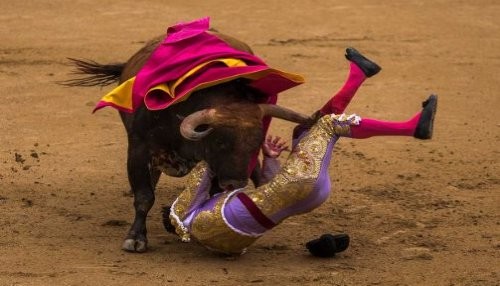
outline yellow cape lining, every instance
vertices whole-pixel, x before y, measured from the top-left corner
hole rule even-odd
[[[222,63],[229,67],[242,67],[247,66],[245,62],[239,59],[231,58],[222,58],[205,62],[196,66],[176,80],[169,82],[160,84],[148,90],[148,93],[159,90],[171,97],[172,99],[176,97],[175,89],[188,78],[207,65],[217,62]],[[136,77],[132,77],[115,88],[101,98],[101,102],[103,102],[129,110],[133,110],[132,90]],[[299,75],[288,73],[273,69],[269,69],[248,74],[237,75],[224,79],[216,80],[198,85],[179,101],[185,100],[190,94],[196,90],[207,87],[236,78],[242,77],[254,80],[265,76],[270,73],[275,73],[283,76],[301,84],[305,80]]]

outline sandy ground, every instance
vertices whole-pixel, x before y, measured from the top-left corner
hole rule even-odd
[[[500,68],[500,3],[494,0],[322,1],[232,1],[222,0],[122,1],[2,0],[0,12],[0,127],[0,285],[403,285],[500,285],[500,173],[499,134],[500,83],[497,72]],[[289,219],[258,242],[242,257],[230,259],[214,254],[195,244],[184,244],[162,230],[159,206],[171,203],[184,180],[163,177],[160,182],[156,204],[150,214],[149,225],[150,252],[143,254],[124,253],[120,247],[133,215],[132,198],[127,196],[128,184],[125,172],[125,134],[116,112],[110,108],[91,115],[93,105],[110,88],[63,88],[53,82],[70,78],[66,57],[88,58],[103,62],[123,62],[147,40],[163,32],[169,24],[210,15],[214,26],[247,42],[271,65],[304,75],[308,83],[282,94],[280,104],[308,113],[317,109],[344,80],[348,68],[342,53],[347,46],[354,46],[377,61],[384,68],[380,74],[366,82],[348,110],[365,116],[401,120],[418,111],[421,101],[432,92],[439,94],[440,101],[434,140],[424,142],[406,138],[378,138],[360,141],[344,139],[339,143],[331,170],[334,186],[331,198],[315,212]],[[350,248],[333,259],[321,259],[310,256],[304,246],[305,242],[325,232],[346,232],[353,238]],[[290,123],[273,121],[272,134],[289,136],[292,127]]]

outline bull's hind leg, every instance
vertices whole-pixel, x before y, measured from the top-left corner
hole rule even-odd
[[[151,156],[147,144],[140,138],[129,135],[128,157],[127,164],[129,182],[134,195],[134,200],[135,216],[134,221],[130,229],[122,246],[123,250],[134,252],[145,252],[147,249],[147,237],[146,218],[155,201],[154,189],[157,181],[156,173],[153,174],[150,166]]]

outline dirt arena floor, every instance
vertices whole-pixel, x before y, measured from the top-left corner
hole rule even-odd
[[[494,0],[322,1],[233,1],[223,0],[201,1],[63,0],[3,1],[0,14],[0,131],[0,285],[500,285],[500,122],[498,118],[500,106],[500,3]],[[434,91],[440,98],[434,139],[430,141],[390,137],[354,141],[345,138],[339,142],[331,168],[333,191],[328,201],[312,213],[288,219],[249,249],[247,254],[237,258],[229,258],[215,254],[195,244],[184,244],[164,231],[161,224],[161,205],[170,204],[183,185],[183,179],[162,178],[157,192],[157,200],[148,220],[150,252],[142,254],[125,253],[119,248],[133,217],[132,198],[127,195],[128,183],[125,171],[126,136],[116,112],[109,108],[92,115],[93,105],[111,88],[64,88],[54,82],[70,78],[66,57],[88,58],[101,62],[123,62],[147,40],[164,32],[169,24],[211,15],[213,27],[246,41],[270,65],[305,75],[306,84],[283,93],[278,103],[306,113],[313,112],[337,89],[346,77],[348,65],[343,56],[345,47],[354,46],[384,67],[381,73],[366,81],[348,110],[367,117],[403,120],[418,111],[421,101]],[[313,258],[304,247],[305,242],[326,232],[347,232],[352,240],[349,250],[330,259]],[[293,124],[274,120],[271,133],[289,137]]]

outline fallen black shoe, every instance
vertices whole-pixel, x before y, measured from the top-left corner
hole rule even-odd
[[[347,48],[346,51],[345,58],[352,62],[353,62],[362,70],[366,77],[371,77],[376,74],[381,70],[381,67],[374,62],[368,59],[355,49],[351,47]]]
[[[350,240],[349,236],[346,234],[338,234],[334,235],[330,234],[323,234],[320,238],[312,240],[306,243],[306,247],[312,255],[319,257],[333,257],[337,253],[344,251],[348,248]]]
[[[423,109],[418,123],[416,129],[414,133],[414,137],[420,139],[431,139],[433,134],[433,125],[437,108],[437,95],[431,94],[427,100],[422,103]]]
[[[163,225],[165,229],[167,232],[175,234],[175,228],[172,224],[169,216],[171,207],[169,206],[164,206],[162,212],[162,217]]]

